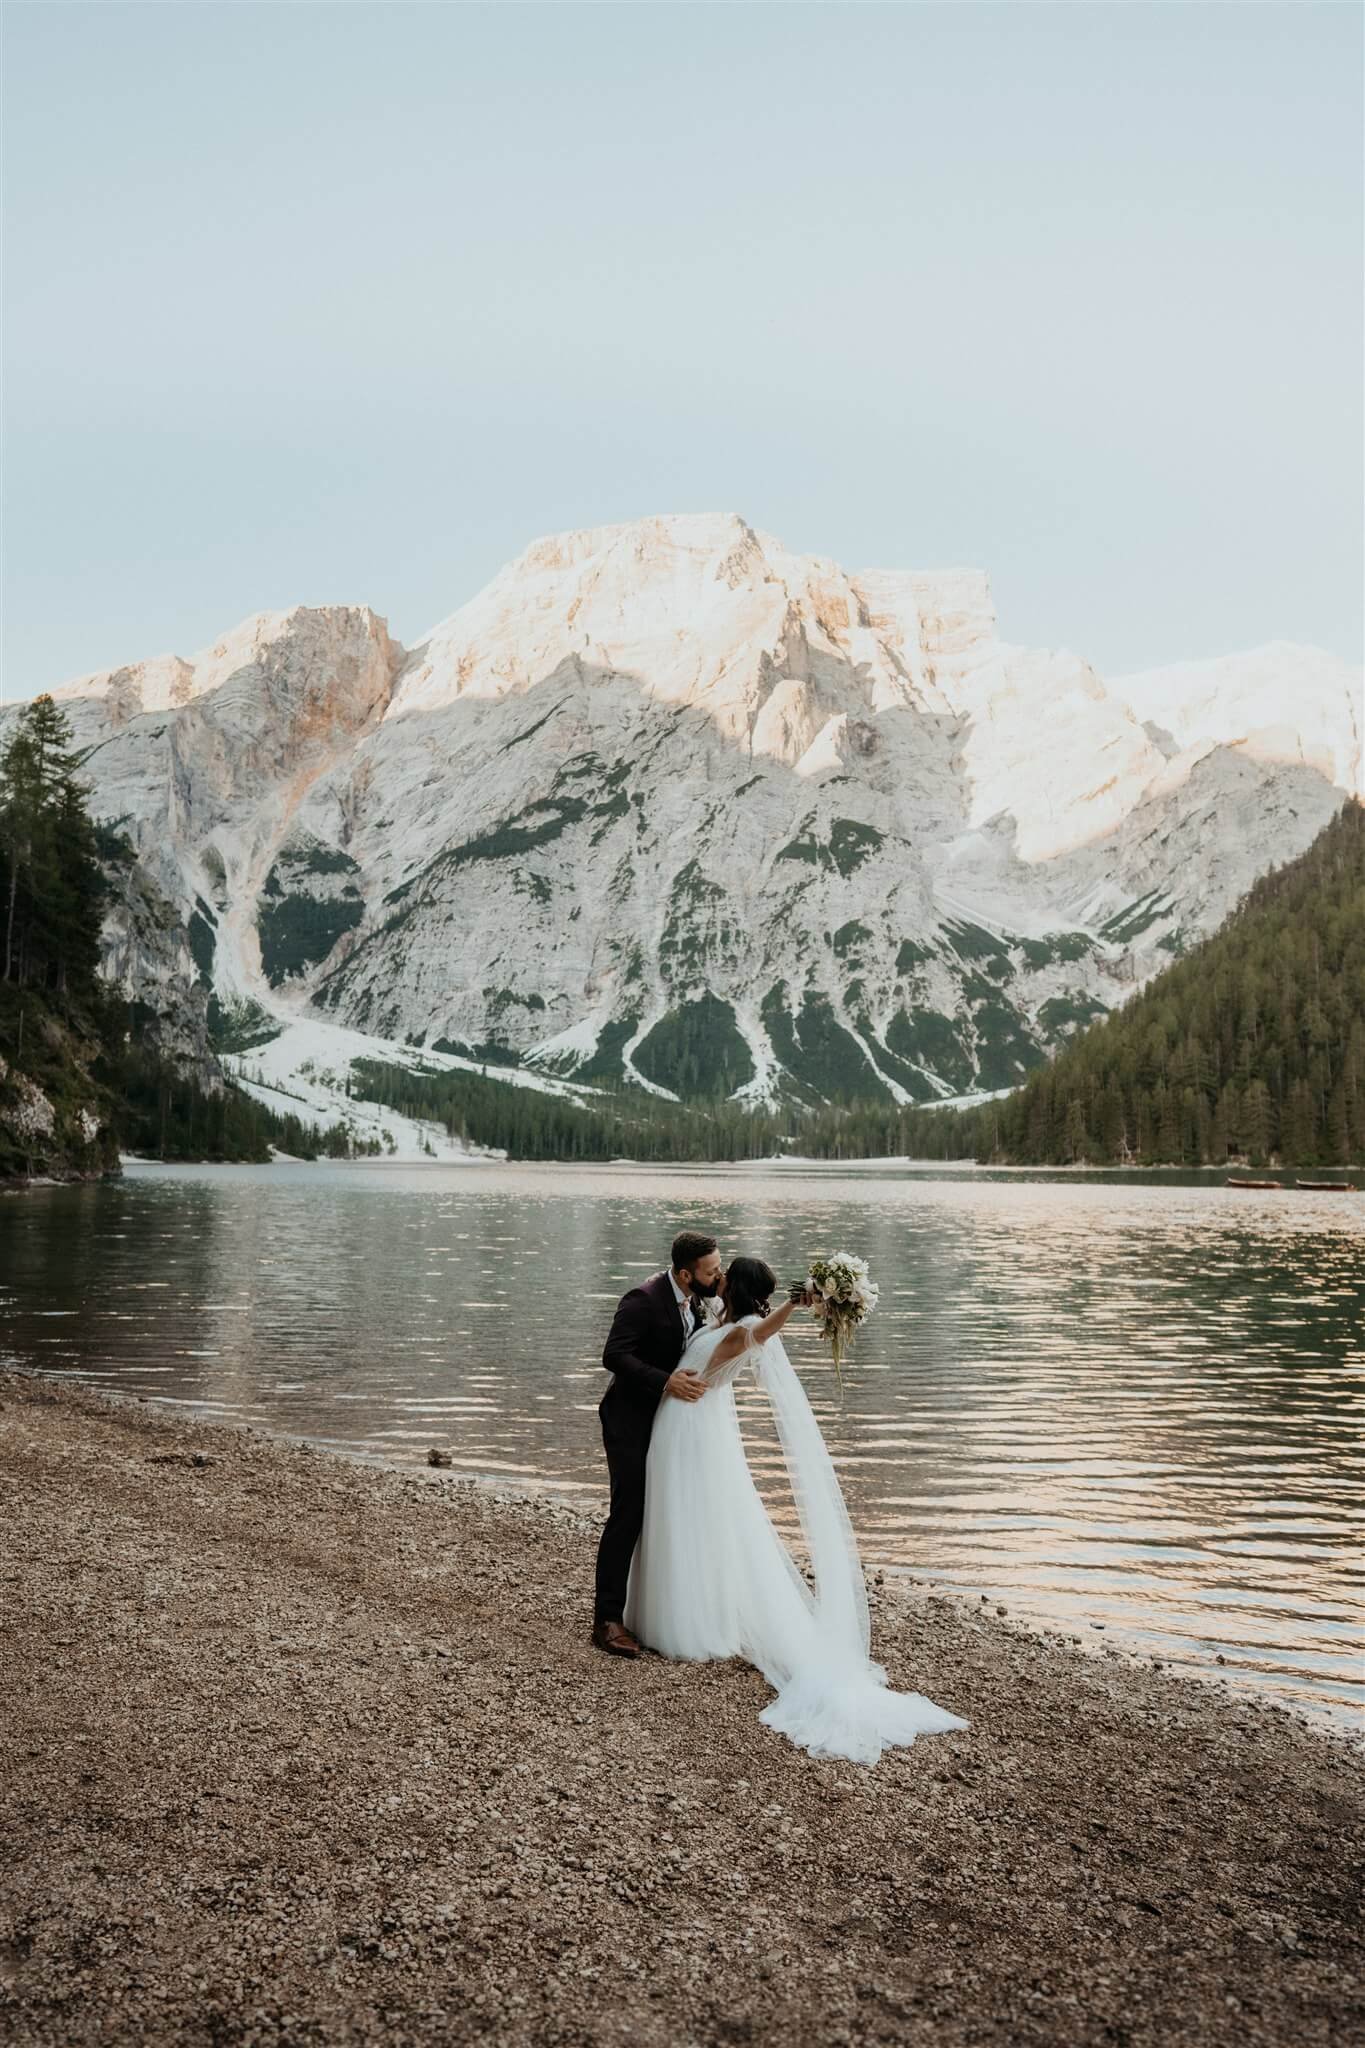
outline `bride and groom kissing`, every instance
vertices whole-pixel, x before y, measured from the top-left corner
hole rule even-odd
[[[603,1363],[612,1376],[599,1408],[610,1481],[610,1508],[597,1557],[593,1644],[614,1658],[636,1658],[643,1649],[684,1660],[742,1658],[758,1668],[775,1694],[759,1718],[812,1754],[875,1764],[885,1746],[910,1745],[918,1734],[967,1728],[970,1724],[917,1693],[895,1693],[870,1655],[869,1617],[862,1567],[841,1489],[818,1423],[779,1336],[790,1315],[812,1298],[798,1287],[774,1310],[775,1274],[761,1258],[736,1257],[723,1269],[716,1238],[686,1230],[673,1239],[669,1267],[622,1295],[604,1348]],[[772,1407],[810,1564],[809,1584],[766,1512],[748,1464],[732,1386],[740,1372],[750,1372]]]

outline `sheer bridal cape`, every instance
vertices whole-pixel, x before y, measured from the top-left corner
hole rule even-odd
[[[665,1398],[656,1416],[648,1455],[644,1525],[631,1568],[625,1622],[642,1642],[665,1655],[685,1659],[743,1657],[758,1668],[777,1694],[760,1719],[812,1753],[875,1764],[884,1746],[909,1745],[919,1734],[966,1728],[971,1724],[918,1694],[890,1691],[883,1668],[871,1661],[868,1609],[859,1554],[833,1464],[803,1388],[778,1336],[755,1345],[752,1315],[738,1325],[750,1333],[740,1357],[716,1369],[708,1363],[730,1324],[701,1329],[690,1338],[683,1362],[706,1377],[709,1391],[696,1403]],[[774,1413],[815,1583],[808,1586],[761,1503],[746,1458],[731,1381],[750,1366]]]

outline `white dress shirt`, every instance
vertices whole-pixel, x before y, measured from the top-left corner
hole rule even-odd
[[[670,1284],[681,1313],[684,1332],[684,1346],[692,1333],[694,1327],[692,1319],[690,1298],[678,1285],[672,1268],[668,1269]]]

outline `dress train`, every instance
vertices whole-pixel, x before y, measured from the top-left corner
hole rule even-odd
[[[964,1729],[971,1724],[920,1694],[892,1691],[883,1668],[871,1660],[868,1607],[856,1540],[822,1433],[779,1337],[748,1345],[738,1358],[717,1369],[707,1363],[731,1324],[694,1332],[684,1361],[707,1378],[708,1392],[694,1404],[665,1399],[656,1417],[648,1456],[644,1526],[631,1569],[624,1621],[643,1643],[667,1656],[693,1660],[741,1656],[758,1668],[777,1695],[760,1714],[763,1722],[813,1754],[875,1764],[885,1746],[907,1746],[921,1734]],[[731,1381],[749,1363],[772,1406],[811,1564],[814,1587],[807,1584],[762,1504],[745,1453]],[[760,1318],[751,1315],[739,1325],[751,1333]]]

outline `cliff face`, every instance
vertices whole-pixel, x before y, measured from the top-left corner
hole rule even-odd
[[[197,984],[216,1021],[263,1034],[294,1023],[296,1041],[344,1063],[350,1031],[431,1048],[586,1083],[620,1076],[666,1092],[853,1094],[924,1100],[1013,1083],[1048,1050],[1221,920],[1256,874],[1300,851],[1359,782],[1358,675],[1320,650],[1283,646],[1109,685],[1074,653],[1024,649],[999,639],[987,578],[976,571],[850,573],[723,516],[650,520],[540,541],[406,652],[367,607],[261,614],[188,661],[173,656],[79,681],[60,694],[84,748],[98,813],[127,835],[185,935],[174,965],[129,920],[108,930],[109,968],[154,1003],[169,974]]]
[[[0,1053],[0,1182],[10,1178],[87,1179],[117,1170],[118,1158],[109,1097],[92,1072],[101,1052],[100,1037],[88,1020],[72,1015],[29,991],[4,1008],[6,1053]]]

